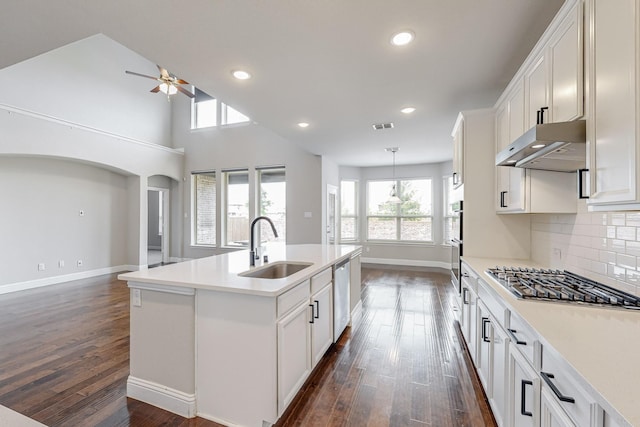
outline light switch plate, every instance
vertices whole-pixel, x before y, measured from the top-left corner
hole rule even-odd
[[[132,296],[132,305],[135,307],[141,307],[141,290],[139,289],[133,289]]]

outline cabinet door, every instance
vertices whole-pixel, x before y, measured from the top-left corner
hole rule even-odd
[[[550,114],[548,122],[558,122],[575,120],[583,116],[584,69],[583,30],[583,9],[582,2],[578,1],[554,33],[550,41],[548,53],[551,63],[551,75],[549,87],[550,93]]]
[[[525,75],[525,95],[526,117],[524,129],[525,131],[536,125],[538,120],[538,112],[541,111],[544,116],[544,122],[549,122],[549,111],[541,109],[548,107],[547,96],[548,81],[547,74],[547,63],[545,59],[545,55],[541,55],[533,62],[533,66],[529,69]]]
[[[640,48],[637,36],[640,25],[638,21],[638,1],[632,0],[609,1],[605,0],[591,0],[589,13],[592,32],[589,38],[590,111],[591,117],[587,129],[588,152],[592,194],[588,203],[592,205],[637,202],[638,128],[639,115],[638,106],[638,65]]]
[[[490,318],[489,312],[485,305],[479,300],[477,305],[478,319],[478,333],[479,335],[477,349],[477,357],[476,366],[479,378],[487,395],[490,399],[492,395],[491,370],[492,360],[491,362],[492,351],[491,347],[492,343],[493,328]]]
[[[453,162],[453,185],[454,189],[459,187],[463,184],[464,174],[464,119],[459,118],[454,129],[453,136],[454,153]]]
[[[525,110],[524,83],[522,78],[516,84],[507,101],[509,110],[509,144],[513,142],[525,132]]]
[[[510,411],[510,423],[507,425],[522,427],[533,427],[539,425],[539,409],[540,381],[538,376],[515,347],[511,343],[509,353],[509,381],[510,385],[509,392],[510,402],[509,407]]]
[[[279,416],[289,404],[300,388],[310,373],[311,369],[311,327],[310,321],[312,315],[310,305],[306,302],[277,322],[278,340],[278,412]]]
[[[544,384],[541,391],[541,427],[575,427],[575,425],[563,410],[556,402],[554,397]]]
[[[312,367],[315,367],[333,342],[333,315],[332,284],[330,284],[312,296],[311,302],[313,306],[313,310],[314,316],[312,326]]]
[[[507,414],[507,396],[508,386],[507,382],[508,374],[509,340],[506,334],[499,325],[493,325],[492,332],[492,341],[491,374],[492,392],[490,401],[498,426],[506,426]]]

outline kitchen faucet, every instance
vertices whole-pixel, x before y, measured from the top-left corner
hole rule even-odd
[[[256,223],[260,220],[264,220],[268,221],[271,226],[273,233],[276,238],[278,237],[277,231],[271,219],[265,216],[259,216],[252,221],[250,228],[250,266],[255,266],[255,259],[257,258],[256,254],[257,248],[254,247],[254,239],[255,231],[254,231]]]

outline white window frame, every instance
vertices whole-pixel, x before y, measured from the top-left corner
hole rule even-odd
[[[366,240],[369,242],[377,242],[412,245],[413,244],[434,244],[434,226],[433,213],[434,203],[433,178],[429,177],[413,177],[411,178],[383,179],[375,179],[367,180],[366,185]],[[428,180],[431,188],[431,215],[399,215],[400,204],[397,207],[395,215],[369,215],[369,201],[370,197],[369,190],[369,183],[374,182],[395,182],[396,188],[400,191],[401,187],[400,183],[403,181],[415,181],[419,180]],[[431,223],[431,240],[401,240],[402,231],[401,227],[403,218],[422,218],[429,219]],[[396,239],[373,239],[369,237],[369,218],[395,218],[396,222]]]
[[[354,179],[345,179],[340,181],[340,242],[355,242],[359,241],[360,232],[359,227],[359,181]],[[354,198],[353,215],[347,215],[343,214],[342,205],[342,182],[352,182],[354,185]],[[354,238],[344,238],[342,234],[342,218],[354,218]]]
[[[257,167],[255,171],[256,173],[256,189],[255,193],[256,197],[256,213],[254,218],[262,215],[262,181],[261,177],[263,172],[270,172],[282,171],[285,176],[285,201],[284,224],[284,229],[281,227],[276,227],[276,231],[278,232],[278,236],[277,241],[286,241],[286,224],[287,220],[286,197],[286,188],[287,184],[286,177],[286,170],[285,166],[271,166],[267,167]],[[262,236],[262,227],[266,225],[270,231],[272,228],[260,221],[257,225],[258,231],[257,229],[258,236]]]
[[[446,246],[451,246],[450,240],[446,239],[447,219],[451,219],[456,218],[454,214],[449,215],[449,207],[452,202],[449,197],[449,191],[453,191],[453,182],[451,182],[451,187],[448,186],[448,181],[453,180],[453,176],[451,174],[443,176],[443,205],[442,236],[442,244]]]
[[[246,125],[251,123],[251,118],[245,115],[241,112],[216,98],[213,97],[201,91],[194,87],[192,87],[193,93],[196,93],[196,97],[191,99],[191,129],[192,131],[204,129],[209,129],[217,127],[241,126]],[[197,111],[198,111],[196,99],[199,94],[210,98],[209,101],[215,101],[216,109],[216,116],[213,124],[206,126],[198,126],[198,116]],[[228,123],[227,124],[228,110],[230,108],[247,117],[247,121]]]
[[[218,215],[217,192],[218,178],[215,171],[195,171],[191,173],[191,246],[208,247],[217,247],[217,237],[218,239],[217,228]],[[213,176],[214,180],[214,200],[213,239],[214,243],[208,243],[198,242],[197,234],[198,222],[198,208],[197,185],[197,175],[206,175]]]
[[[249,171],[246,167],[241,169],[229,169],[223,170],[221,175],[222,179],[221,183],[222,187],[222,201],[220,209],[222,222],[221,227],[221,241],[223,247],[236,248],[248,248],[250,236],[248,236],[246,244],[231,244],[228,239],[229,216],[229,176],[233,174],[238,174],[243,173],[247,175],[247,182],[248,186],[247,193],[247,201],[249,202],[248,223],[246,228],[248,235],[250,221],[252,220],[250,201],[251,193],[251,184],[249,178]]]

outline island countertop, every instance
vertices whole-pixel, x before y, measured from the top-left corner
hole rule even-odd
[[[324,269],[345,259],[361,250],[361,246],[351,245],[337,245],[307,244],[295,245],[271,244],[266,247],[270,265],[281,261],[311,263],[311,265],[285,278],[275,279],[254,278],[238,275],[249,270],[264,267],[264,262],[256,260],[256,267],[250,267],[248,250],[237,251],[134,272],[120,274],[118,278],[129,282],[130,286],[135,287],[135,283],[143,284],[230,292],[266,296],[278,296],[302,281],[316,274]]]

